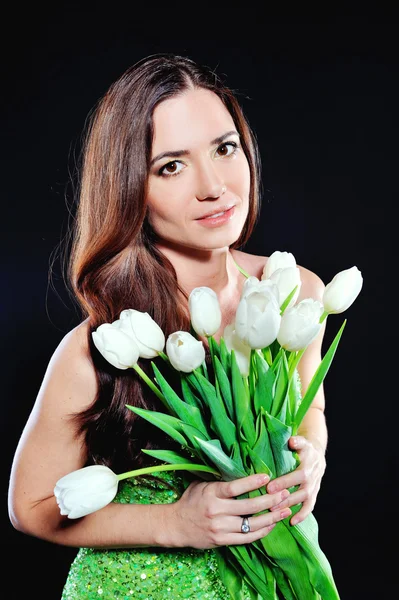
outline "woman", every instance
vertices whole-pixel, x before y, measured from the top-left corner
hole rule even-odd
[[[117,370],[107,363],[93,345],[91,333],[102,323],[114,321],[126,307],[149,313],[167,335],[176,330],[189,330],[188,296],[194,287],[209,286],[217,293],[223,316],[220,329],[213,337],[218,341],[235,314],[246,275],[261,277],[267,258],[238,251],[249,239],[259,215],[260,168],[255,138],[232,91],[209,69],[181,56],[151,55],[127,70],[110,88],[99,103],[90,122],[84,148],[80,192],[69,265],[69,280],[82,312],[82,322],[64,336],[49,362],[36,402],[20,440],[12,468],[9,496],[10,519],[15,529],[45,540],[80,548],[64,588],[63,599],[134,597],[138,598],[189,597],[228,598],[227,591],[218,577],[214,549],[221,546],[246,544],[268,535],[275,523],[291,514],[290,506],[303,503],[294,520],[299,522],[312,512],[325,468],[326,431],[323,389],[319,390],[296,435],[288,443],[300,455],[300,465],[295,471],[270,482],[261,473],[230,482],[197,480],[171,472],[141,481],[128,480],[121,485],[115,502],[96,512],[75,520],[62,517],[53,492],[55,483],[64,475],[89,464],[104,464],[119,473],[152,463],[142,448],[173,448],[172,441],[127,409],[125,404],[160,410],[160,402],[132,369]],[[302,385],[305,390],[321,358],[323,329],[305,352],[300,364]],[[321,300],[324,285],[318,276],[301,266],[301,296]],[[238,501],[236,496],[265,486],[269,494]],[[266,509],[274,509],[250,518],[250,532],[242,533],[242,514],[254,515]],[[148,361],[139,361],[143,370],[149,370]],[[293,486],[300,486],[294,493],[287,492]],[[210,213],[223,215],[211,219]]]

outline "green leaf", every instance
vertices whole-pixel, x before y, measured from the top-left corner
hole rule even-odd
[[[254,401],[255,414],[259,414],[260,408],[263,407],[268,412],[270,412],[273,400],[273,393],[275,381],[275,375],[272,369],[268,365],[265,359],[257,353],[255,353],[255,360],[258,378],[255,388]]]
[[[187,423],[195,427],[203,433],[206,437],[210,437],[206,426],[203,420],[200,410],[196,407],[188,404],[179,398],[179,397],[170,385],[165,379],[153,361],[151,362],[155,376],[164,396],[170,411],[178,418]]]
[[[262,353],[264,357],[264,358],[269,366],[272,366],[273,360],[273,355],[271,350],[271,346],[274,344],[271,344],[271,345],[262,349]]]
[[[220,360],[224,370],[226,373],[229,379],[230,379],[231,375],[231,358],[229,350],[227,348],[225,341],[223,337],[221,337],[220,340]]]
[[[288,447],[288,441],[292,434],[292,428],[277,419],[268,413],[265,413],[266,423],[267,429],[268,429],[270,442],[274,457],[276,477],[289,473],[297,467],[297,462],[294,457],[292,452]]]
[[[253,565],[256,565],[257,569],[260,573],[263,571],[262,575],[262,579],[264,580],[269,593],[269,597],[274,598],[276,591],[276,584],[274,576],[269,566],[268,562],[265,558],[263,552],[259,552],[257,545],[253,544],[248,546],[248,551]]]
[[[339,594],[333,576],[331,566],[326,556],[319,546],[318,537],[318,524],[312,513],[307,516],[305,520],[294,526],[289,525],[289,520],[284,520],[284,525],[289,531],[291,535],[295,538],[307,564],[309,580],[320,595],[323,600],[339,600]]]
[[[192,390],[186,378],[186,374],[182,374],[180,382],[181,384],[182,392],[184,400],[186,403],[197,408],[203,413],[203,405],[201,399],[196,396]]]
[[[275,577],[278,589],[282,593],[285,600],[297,600],[297,596],[294,593],[288,579],[282,569],[273,565],[272,564],[271,569],[274,577]]]
[[[210,439],[208,435],[203,434],[203,432],[188,423],[181,421],[180,426],[180,431],[185,434],[187,438],[191,441],[195,440],[198,437],[203,440],[208,440]]]
[[[219,384],[220,391],[223,398],[224,404],[227,412],[231,420],[234,422],[234,418],[233,401],[230,381],[222,364],[218,357],[215,357],[215,372],[216,378]]]
[[[342,325],[321,362],[318,367],[313,376],[295,416],[294,417],[294,432],[296,433],[301,422],[312,402],[329,369],[333,359],[342,334],[347,321],[345,320]]]
[[[266,412],[262,407],[259,415],[257,421],[257,441],[253,448],[253,449],[259,456],[265,464],[267,464],[272,471],[275,477],[276,470],[273,451],[271,444],[270,435],[267,428]]]
[[[198,438],[197,442],[199,446],[219,471],[225,481],[231,481],[235,479],[241,478],[246,476],[246,472],[244,471],[225,454],[218,439],[207,441],[202,440]]]
[[[264,570],[262,564],[258,564],[262,561],[254,561],[254,553],[249,550],[249,546],[247,547],[243,545],[238,545],[234,546],[227,546],[228,549],[236,559],[243,573],[244,580],[260,594],[263,600],[277,600],[274,592],[270,587],[264,577]]]
[[[247,452],[252,464],[255,473],[267,473],[271,479],[274,477],[274,469],[272,469],[272,465],[265,463],[254,448],[253,450],[248,445]],[[261,512],[266,512],[265,510]]]
[[[212,352],[212,356],[213,358],[217,356],[219,359],[220,361],[220,350],[219,346],[217,342],[212,335],[211,337],[208,337],[208,341],[209,347]]]
[[[244,465],[241,454],[241,449],[239,444],[236,440],[233,445],[232,451],[230,453],[230,458],[233,460],[234,464],[235,462],[240,469],[241,467],[245,472]]]
[[[302,399],[301,381],[297,369],[295,369],[290,379],[288,391],[288,395],[289,413],[292,422],[294,414],[295,416],[296,414]],[[288,419],[286,419],[286,423],[288,424]]]
[[[208,408],[209,405],[207,401],[206,396],[204,396],[202,388],[194,372],[190,372],[192,373],[186,373],[184,374],[184,378],[192,387],[199,395],[204,406]]]
[[[275,372],[279,366],[282,355],[284,351],[282,347],[278,346],[278,351],[274,356],[273,361],[271,365],[271,367]]]
[[[179,443],[185,446],[187,445],[187,441],[179,432],[181,429],[182,422],[178,419],[172,416],[161,413],[156,411],[138,408],[126,404],[127,408],[163,431],[173,439]]]
[[[274,416],[278,416],[282,410],[283,412],[283,421],[285,421],[285,416],[284,405],[287,396],[289,379],[288,376],[288,364],[284,350],[281,350],[280,358],[276,361],[275,374],[275,383],[273,403],[270,413]]]
[[[283,520],[278,522],[273,530],[266,536],[260,540],[260,542],[267,554],[278,566],[289,580],[297,599],[316,600],[317,596],[315,591],[309,580],[308,568],[300,548],[296,540],[287,529],[284,524]],[[289,516],[285,520],[289,520]]]
[[[218,567],[220,578],[227,589],[231,599],[234,600],[244,600],[243,589],[243,579],[233,564],[231,560],[229,561],[225,555],[225,552],[220,548],[215,548],[214,551]]]
[[[236,424],[238,432],[242,429],[245,438],[249,445],[253,446],[256,440],[256,432],[251,408],[250,399],[243,381],[243,379],[237,363],[234,350],[231,350],[231,357],[232,387],[234,405],[234,412],[236,416]]]
[[[201,387],[203,396],[206,398],[212,417],[211,426],[215,432],[229,453],[236,439],[236,428],[234,424],[228,416],[226,408],[220,395],[218,395],[214,386],[199,373],[196,373],[196,377]]]

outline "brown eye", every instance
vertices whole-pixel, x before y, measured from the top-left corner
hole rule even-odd
[[[176,168],[177,166],[176,162],[172,162],[170,163],[164,167],[164,171],[165,169],[168,173],[172,173],[171,174],[176,172]]]
[[[177,175],[182,171],[183,167],[182,163],[179,161],[171,161],[162,167],[159,171],[159,175],[165,177],[167,177]]]
[[[223,157],[227,157],[232,155],[236,152],[238,147],[236,143],[234,142],[225,142],[218,147],[217,152],[219,156]]]

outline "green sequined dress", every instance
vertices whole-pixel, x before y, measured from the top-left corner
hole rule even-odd
[[[171,600],[185,599],[202,600],[229,600],[230,596],[219,577],[216,555],[212,549],[202,550],[188,548],[176,549],[155,547],[131,549],[105,550],[81,548],[71,566],[62,594],[62,600],[131,600],[161,600],[167,598]],[[141,477],[121,481],[114,502],[143,504],[176,502],[188,483],[184,478],[173,471],[158,472],[154,478]],[[251,596],[244,594],[245,600],[249,600]]]

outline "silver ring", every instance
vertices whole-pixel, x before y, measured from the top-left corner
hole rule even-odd
[[[244,533],[248,533],[250,532],[250,528],[249,519],[246,517],[244,517],[241,526],[241,532]]]

